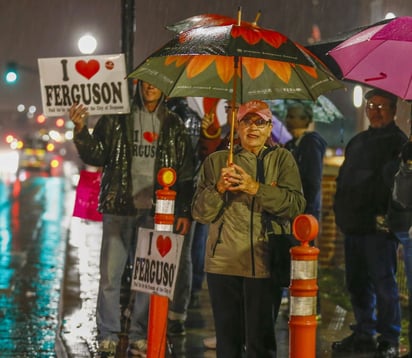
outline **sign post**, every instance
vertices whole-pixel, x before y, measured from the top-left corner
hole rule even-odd
[[[173,299],[174,290],[184,236],[173,233],[175,192],[169,188],[176,180],[176,172],[171,168],[164,168],[159,171],[157,179],[159,183],[164,188],[156,191],[156,202],[154,230],[140,228],[135,260],[132,284],[132,289],[143,291],[151,294],[150,299],[147,345],[147,358],[165,357],[168,308],[169,299]]]

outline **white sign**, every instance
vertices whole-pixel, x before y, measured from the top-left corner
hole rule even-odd
[[[172,301],[178,271],[184,236],[164,231],[154,231],[153,229],[139,228],[136,252],[134,262],[131,289],[153,294],[169,297]]]
[[[123,53],[113,55],[105,55],[82,57],[48,58],[42,58],[38,59],[43,112],[48,117],[65,115],[74,102],[81,103],[87,107],[90,115],[130,113],[128,88],[126,78],[125,61]]]

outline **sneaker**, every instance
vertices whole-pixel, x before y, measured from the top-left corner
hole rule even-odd
[[[203,339],[203,343],[205,348],[215,350],[216,348],[216,336],[212,336],[214,337],[208,337]]]
[[[399,356],[399,348],[398,346],[386,341],[381,341],[378,343],[378,347],[374,356],[374,358],[398,358]]]
[[[116,351],[118,342],[117,342],[113,340],[107,339],[99,342],[98,353],[99,351],[99,357],[102,358],[114,358],[116,354]]]
[[[363,333],[358,333],[354,332],[349,336],[340,341],[332,342],[332,350],[335,352],[358,352],[360,353],[375,352],[376,348],[376,341],[373,336]]]
[[[180,320],[170,320],[169,318],[168,322],[167,333],[168,336],[185,336],[186,334],[185,328],[184,321]]]
[[[129,345],[128,350],[131,356],[133,357],[146,358],[147,346],[147,340],[143,339],[142,339],[134,341],[130,344]]]

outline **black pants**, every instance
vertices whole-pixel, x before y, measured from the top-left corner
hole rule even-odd
[[[274,285],[270,279],[257,279],[207,273],[208,288],[212,306],[217,340],[216,358],[276,358],[276,346],[273,313],[273,305]]]

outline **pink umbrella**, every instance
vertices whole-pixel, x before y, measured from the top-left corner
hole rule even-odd
[[[412,17],[405,16],[396,18],[386,24],[373,26],[351,37],[327,53],[336,61],[340,68],[342,73],[343,79],[350,80],[373,87],[379,88],[392,93],[405,100],[412,100],[412,68],[411,64],[412,52]]]

